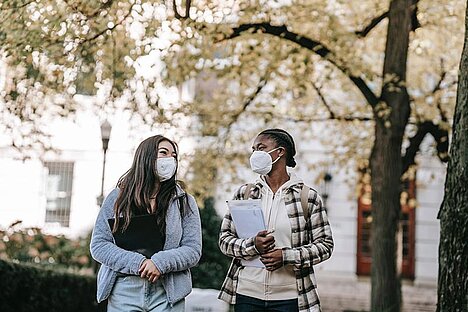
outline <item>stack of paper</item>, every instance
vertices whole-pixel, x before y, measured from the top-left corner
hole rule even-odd
[[[261,199],[251,199],[247,200],[232,200],[227,202],[232,218],[233,219],[238,237],[245,239],[256,236],[258,232],[265,230],[266,228],[265,222],[261,205]],[[263,268],[265,267],[258,257],[251,260],[242,260],[242,265],[247,266],[259,267]]]

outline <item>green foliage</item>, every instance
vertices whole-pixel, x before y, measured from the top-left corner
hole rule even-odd
[[[92,262],[89,250],[89,237],[73,240],[69,239],[62,235],[56,236],[44,234],[39,228],[26,228],[20,229],[15,227],[17,223],[10,226],[6,231],[0,231],[0,259],[32,263],[50,266],[56,268],[56,267],[67,268],[71,270],[91,268]]]
[[[200,209],[201,220],[202,224],[203,244],[202,257],[198,265],[191,270],[192,274],[194,287],[199,288],[208,288],[219,289],[223,281],[228,268],[229,262],[230,259],[221,253],[218,246],[218,237],[221,223],[221,219],[217,214],[214,208],[214,198],[209,198],[204,201],[204,207]]]
[[[39,268],[32,265],[18,264],[0,260],[0,306],[0,311],[5,312],[27,312],[32,311],[65,312],[86,312],[98,311],[95,299],[96,287],[96,281],[94,277],[89,276],[85,276],[54,270]]]
[[[188,186],[190,193],[194,195],[199,200],[213,196],[216,191],[216,172],[220,165],[217,159],[217,152],[212,149],[206,149],[200,148],[194,150],[194,154],[190,156],[190,165],[186,174],[189,180]]]

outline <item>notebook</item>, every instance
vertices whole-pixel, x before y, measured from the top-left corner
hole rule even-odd
[[[120,230],[113,234],[116,245],[123,249],[130,251],[134,251],[144,255],[147,258],[151,258],[152,255],[159,251],[163,250],[165,239],[164,235],[161,233],[157,224],[155,214],[149,214],[145,215],[141,215],[132,217],[128,227],[123,233]],[[109,226],[112,229],[114,225],[115,219],[108,219]],[[119,229],[123,225],[124,221],[122,216],[119,220]]]

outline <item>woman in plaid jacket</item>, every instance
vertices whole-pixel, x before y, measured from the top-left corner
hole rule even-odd
[[[233,199],[261,199],[263,213],[267,230],[259,232],[255,237],[244,239],[238,237],[229,211],[225,214],[221,227],[219,245],[222,252],[233,259],[218,298],[235,305],[235,312],[272,311],[321,311],[313,266],[329,258],[333,249],[333,239],[325,207],[323,207],[321,198],[316,191],[304,185],[302,181],[293,174],[287,172],[286,167],[295,167],[296,163],[294,157],[296,153],[294,141],[291,135],[282,129],[269,129],[261,132],[256,138],[253,145],[253,153],[250,159],[252,170],[261,175],[255,184],[247,184],[239,187]],[[264,266],[255,265],[253,260],[260,259]]]

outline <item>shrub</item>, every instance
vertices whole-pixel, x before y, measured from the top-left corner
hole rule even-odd
[[[202,257],[198,265],[191,269],[194,287],[201,288],[207,288],[220,289],[229,265],[230,259],[222,254],[218,246],[218,236],[222,219],[218,216],[214,207],[214,202],[213,198],[209,198],[204,201],[204,207],[200,209],[200,214],[202,225],[203,244]]]
[[[0,260],[39,264],[44,268],[67,270],[71,272],[84,271],[91,273],[94,262],[91,258],[89,251],[90,236],[76,240],[69,239],[62,235],[56,236],[44,234],[39,228],[18,228],[19,222],[11,225],[7,230],[0,230]],[[198,265],[192,269],[194,287],[219,289],[223,281],[231,259],[221,253],[218,246],[218,236],[222,219],[217,215],[212,197],[204,200],[204,206],[200,210],[200,214],[202,225],[203,244],[202,257]]]
[[[74,270],[87,268],[91,268],[93,262],[90,256],[89,249],[89,237],[73,240],[69,239],[62,235],[56,236],[44,234],[39,228],[19,228],[18,225],[22,222],[16,222],[5,230],[0,230],[0,259],[7,260],[11,260],[45,265],[51,267],[59,267]]]
[[[98,311],[98,307],[95,300],[96,288],[96,281],[94,277],[74,274],[57,270],[46,269],[31,265],[19,264],[6,261],[0,260],[0,311],[5,312],[27,312],[31,311],[68,312]]]

